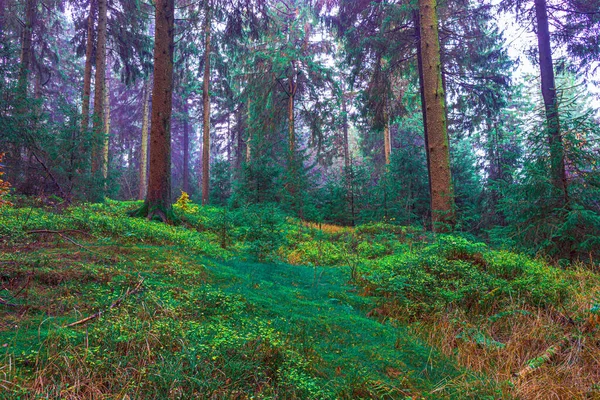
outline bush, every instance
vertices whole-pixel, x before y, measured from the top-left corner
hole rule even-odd
[[[504,251],[490,251],[485,244],[469,242],[465,239],[453,236],[441,236],[436,242],[421,249],[387,257],[371,262],[374,272],[366,278],[370,285],[383,294],[391,297],[402,307],[410,310],[411,314],[440,311],[450,307],[460,307],[472,312],[483,312],[493,310],[510,301],[516,300],[523,303],[542,306],[561,302],[566,293],[567,284],[560,279],[560,270],[527,257]]]

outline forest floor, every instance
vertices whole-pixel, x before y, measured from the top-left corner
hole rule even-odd
[[[310,399],[359,398],[600,398],[600,278],[591,266],[574,266],[566,271],[519,254],[493,250],[455,235],[433,238],[417,229],[376,223],[353,229],[313,225],[283,217],[275,209],[253,208],[231,211],[179,202],[176,211],[181,219],[176,227],[126,216],[126,211],[140,204],[109,201],[106,205],[84,205],[63,209],[34,205],[22,198],[15,207],[0,207],[0,399],[59,398],[68,399],[95,398],[136,399],[157,398],[287,398]]]

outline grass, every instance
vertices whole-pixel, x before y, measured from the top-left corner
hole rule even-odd
[[[109,202],[103,205],[81,205],[60,210],[35,207],[17,200],[17,206],[0,207],[0,298],[16,306],[0,305],[0,398],[283,398],[314,399],[357,398],[552,398],[592,398],[598,394],[600,278],[588,269],[559,270],[544,263],[453,237],[432,238],[416,228],[374,224],[353,229],[315,226],[286,218],[275,210],[250,207],[238,210],[199,207],[181,200],[175,209],[182,222],[177,227],[124,216],[140,203]],[[105,309],[103,316],[70,328],[66,325]],[[142,281],[143,291],[123,297]],[[61,231],[57,233],[26,233],[34,230]],[[123,301],[110,310],[117,298]],[[544,356],[554,346],[551,357]]]

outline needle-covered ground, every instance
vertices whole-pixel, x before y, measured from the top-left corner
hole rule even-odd
[[[273,207],[253,207],[229,210],[194,206],[182,197],[174,209],[180,219],[175,226],[125,216],[140,203],[111,202],[101,205],[80,205],[67,208],[36,206],[25,198],[0,209],[0,398],[129,399],[245,398],[316,399],[357,398],[596,398],[600,397],[600,280],[590,265],[563,270],[518,254],[493,250],[458,236],[440,236],[435,239],[415,228],[376,223],[353,229],[303,223],[284,216]]]

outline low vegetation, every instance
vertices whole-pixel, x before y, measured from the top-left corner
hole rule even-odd
[[[0,211],[0,398],[296,398],[300,399],[351,398],[594,398],[600,396],[600,278],[591,264],[558,268],[545,262],[452,235],[433,236],[417,228],[380,223],[348,228],[307,223],[287,217],[274,207],[258,206],[235,209],[196,206],[183,195],[174,207],[178,220],[173,226],[126,216],[140,202],[114,202],[73,206],[14,197]]]

